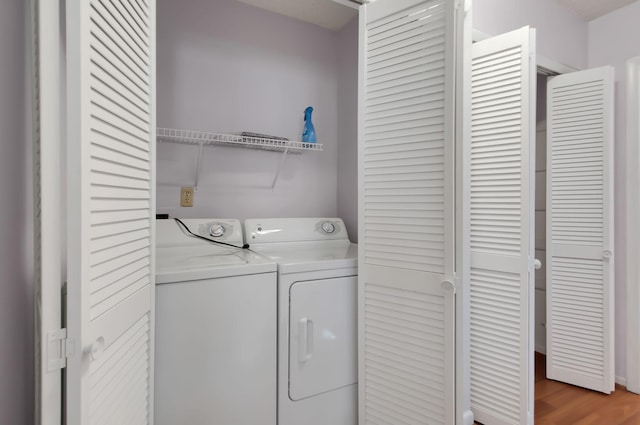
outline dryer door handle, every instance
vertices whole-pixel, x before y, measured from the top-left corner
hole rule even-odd
[[[304,363],[308,361],[312,358],[313,354],[313,321],[305,317],[300,319],[298,325],[299,330],[298,345],[298,360],[300,363]]]

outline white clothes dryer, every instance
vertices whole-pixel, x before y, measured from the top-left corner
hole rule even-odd
[[[276,266],[274,262],[245,249],[211,243],[191,235],[174,220],[156,220],[156,287],[155,402],[154,415],[156,425],[203,425],[208,424],[276,425],[276,366],[276,307],[277,303]],[[238,220],[201,219],[184,219],[184,224],[196,235],[241,247],[243,243],[241,224]]]
[[[298,219],[251,219],[245,221],[245,239],[255,251],[278,263],[278,425],[357,425],[357,245],[350,242],[343,220],[335,218],[302,218]]]

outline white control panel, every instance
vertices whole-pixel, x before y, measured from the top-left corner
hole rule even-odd
[[[213,221],[211,222],[203,223],[198,226],[198,234],[204,237],[222,241],[227,239],[231,236],[233,236],[236,226],[233,222],[219,221]]]
[[[214,240],[241,246],[243,245],[242,227],[238,219],[213,219],[180,219],[191,232],[199,236]],[[160,247],[165,246],[184,246],[199,245],[207,242],[192,236],[174,219],[160,219],[156,221],[156,246]]]
[[[285,219],[273,218],[267,219],[247,219],[244,224],[245,239],[249,244],[254,243],[289,242],[315,241],[332,240],[349,240],[348,234],[343,221],[339,218],[289,218]]]

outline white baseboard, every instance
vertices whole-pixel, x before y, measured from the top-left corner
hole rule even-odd
[[[546,355],[546,347],[541,345],[536,344],[535,349],[535,351],[544,355]]]
[[[627,391],[637,394],[639,394],[640,396],[640,388],[631,388],[628,386],[626,386]]]
[[[626,386],[626,379],[625,377],[617,376],[615,378],[615,383],[619,385],[627,387]]]

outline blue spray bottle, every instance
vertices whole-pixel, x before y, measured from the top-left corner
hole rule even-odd
[[[312,116],[313,108],[309,106],[305,110],[304,116],[305,124],[302,136],[302,142],[307,143],[316,143],[316,134],[314,126],[312,122]]]

